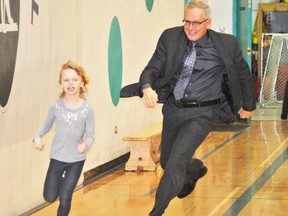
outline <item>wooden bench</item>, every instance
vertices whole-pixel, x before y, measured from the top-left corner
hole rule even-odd
[[[125,171],[156,171],[156,164],[160,158],[160,147],[162,127],[162,123],[158,123],[142,130],[138,132],[124,137],[123,140],[129,142],[130,146],[130,157],[125,166]]]

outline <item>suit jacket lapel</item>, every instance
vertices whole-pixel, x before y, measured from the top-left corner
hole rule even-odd
[[[171,56],[169,66],[168,68],[169,72],[168,72],[164,82],[159,86],[161,87],[172,79],[175,74],[179,69],[179,68],[181,65],[182,59],[184,55],[187,44],[187,38],[185,33],[183,29],[182,31],[179,32],[179,36],[176,37],[178,41],[175,41],[175,44],[172,44],[170,45],[171,49],[171,53],[173,53],[173,56]]]
[[[182,33],[179,39],[179,49],[177,55],[176,53],[177,57],[177,65],[181,64],[182,60],[187,44],[187,38],[184,32],[184,29],[183,31],[183,35]]]
[[[225,40],[223,40],[218,34],[220,33],[217,33],[212,30],[208,30],[209,35],[214,43],[216,49],[219,53],[220,56],[224,62],[225,65],[229,65],[233,64],[231,57],[227,51],[227,44]]]

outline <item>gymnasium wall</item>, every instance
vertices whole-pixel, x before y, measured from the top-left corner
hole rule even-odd
[[[83,172],[110,161],[128,152],[129,148],[128,144],[122,141],[123,136],[137,131],[161,120],[161,104],[155,109],[146,109],[140,99],[136,97],[123,99],[118,96],[121,87],[138,81],[139,75],[149,60],[155,48],[158,39],[164,28],[181,25],[185,0],[108,0],[102,1],[96,0],[4,0],[5,10],[1,10],[0,39],[0,154],[1,161],[0,170],[0,204],[1,216],[18,215],[44,202],[42,196],[43,184],[49,161],[50,144],[54,133],[53,129],[43,137],[42,141],[45,145],[45,150],[41,152],[36,151],[32,146],[32,140],[35,133],[45,119],[50,104],[57,98],[60,91],[58,80],[59,72],[63,63],[70,59],[83,66],[89,75],[91,82],[88,88],[88,100],[94,108],[96,122],[95,143],[88,153]],[[226,32],[232,31],[226,18]],[[215,21],[216,30],[224,23]],[[78,184],[84,181],[82,175]]]

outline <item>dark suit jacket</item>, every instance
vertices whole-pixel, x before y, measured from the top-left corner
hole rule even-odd
[[[216,32],[212,30],[208,30],[208,33],[212,40],[216,48],[223,60],[225,65],[226,71],[224,75],[227,83],[227,87],[229,91],[229,95],[225,97],[230,97],[230,101],[233,111],[236,112],[242,107],[245,111],[252,111],[256,109],[256,104],[252,77],[246,60],[242,57],[242,52],[238,45],[236,38],[232,35]],[[164,31],[159,39],[156,49],[152,57],[140,76],[139,87],[148,82],[154,90],[158,93],[158,98],[160,102],[164,102],[170,93],[168,90],[168,84],[170,80],[174,76],[181,64],[187,43],[187,38],[182,26],[168,29]]]

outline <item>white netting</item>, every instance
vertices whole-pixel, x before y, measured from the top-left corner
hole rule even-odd
[[[262,34],[261,61],[261,70],[260,68],[261,76],[261,85],[259,102],[261,107],[265,107],[269,108],[274,107],[281,107],[283,102],[284,93],[286,82],[288,78],[288,34]]]

